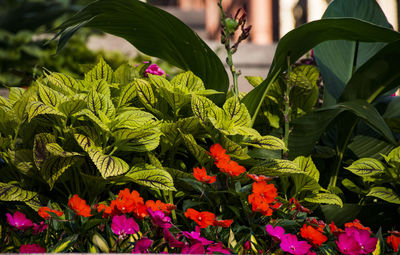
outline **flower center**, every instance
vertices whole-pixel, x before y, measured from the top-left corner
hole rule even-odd
[[[296,247],[292,245],[291,247],[290,245],[290,249],[293,251],[297,250],[296,249]]]
[[[198,220],[200,220],[201,222],[202,218],[201,215],[200,217],[199,215]]]

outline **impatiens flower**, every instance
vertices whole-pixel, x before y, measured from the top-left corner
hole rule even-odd
[[[144,76],[147,77],[148,77],[148,74],[156,75],[161,76],[165,74],[165,71],[160,68],[157,64],[151,64],[144,72]]]
[[[298,241],[298,240],[296,235],[289,234],[285,234],[281,239],[281,241],[280,246],[282,250],[291,254],[298,255],[302,255],[307,254],[312,246],[305,241]]]
[[[226,173],[233,177],[238,176],[245,172],[246,170],[243,166],[239,165],[236,161],[232,161],[232,160],[228,162],[223,164],[220,166],[216,165],[218,166],[221,172]]]
[[[198,167],[194,168],[193,169],[193,176],[199,181],[204,183],[211,184],[215,182],[216,180],[216,176],[211,176],[207,175],[206,169],[203,166],[201,169]]]
[[[114,234],[119,235],[136,234],[139,230],[139,226],[135,221],[133,218],[128,218],[124,215],[119,215],[121,216],[114,216],[112,219],[111,228],[114,233]]]
[[[38,244],[24,244],[20,246],[20,248],[19,252],[22,253],[46,253],[46,249],[42,247]]]
[[[392,235],[394,234],[391,235],[387,237],[387,241],[388,245],[392,248],[394,252],[398,252],[399,250],[400,240],[400,236],[396,235]]]
[[[300,230],[300,235],[311,243],[316,246],[321,246],[322,243],[326,242],[328,238],[324,235],[322,233],[320,229],[317,229],[310,225],[304,224],[302,228]]]
[[[345,231],[341,229],[336,226],[333,221],[329,224],[329,228],[332,234],[336,236],[336,237],[340,235],[339,234],[344,232]]]
[[[154,241],[146,237],[142,237],[142,238],[135,242],[134,246],[134,250],[133,248],[132,253],[139,253],[143,254],[144,253],[148,253],[147,250],[148,249],[150,248]]]
[[[274,184],[268,184],[265,182],[255,182],[257,183],[253,183],[252,189],[253,187],[253,193],[260,196],[264,199],[266,203],[270,203],[274,202],[276,197],[278,196],[276,186],[275,188]]]
[[[33,230],[32,234],[35,235],[40,233],[47,229],[48,225],[44,223],[46,222],[42,221],[39,224],[33,223]]]
[[[257,182],[266,181],[270,181],[274,179],[273,177],[269,177],[262,175],[256,176],[258,175],[252,174],[246,174],[246,176],[252,179]]]
[[[369,233],[372,233],[370,228],[368,227],[363,226],[359,220],[357,219],[356,219],[352,222],[345,223],[345,228],[349,228],[354,227],[358,229],[365,230],[369,231]]]
[[[170,214],[172,210],[175,210],[176,208],[176,206],[172,204],[168,203],[164,203],[159,200],[155,201],[151,200],[147,200],[145,204],[146,208],[151,208],[153,212],[154,211],[160,210],[166,214]]]
[[[153,222],[153,224],[161,228],[169,228],[172,226],[171,221],[172,220],[161,211],[159,210],[153,212],[151,208],[147,208],[147,212],[148,212],[152,222]]]
[[[355,228],[356,227],[352,227],[350,228],[346,228],[345,231],[347,236],[352,236],[358,243],[361,249],[360,250],[361,254],[368,254],[372,252],[376,249],[376,245],[378,240],[378,238],[374,237],[370,237],[370,232],[367,230]]]
[[[93,215],[91,215],[91,210],[90,206],[86,204],[86,201],[82,199],[76,194],[74,196],[69,199],[68,205],[77,215],[85,217],[89,217]]]
[[[226,228],[231,227],[229,226],[233,223],[233,219],[228,219],[230,220],[214,220],[213,225],[214,226],[218,226]]]
[[[205,254],[205,250],[203,245],[201,243],[197,243],[192,245],[187,244],[184,246],[181,252],[181,254]]]
[[[60,217],[64,214],[62,213],[64,212],[53,209],[48,208],[50,207],[41,207],[38,211],[39,217],[40,215],[43,219],[47,219],[51,218],[51,215],[47,212],[51,212],[55,214],[59,217]]]
[[[170,232],[168,229],[164,228],[163,230],[163,234],[164,238],[168,243],[169,246],[175,248],[181,248],[185,246],[185,243],[176,239]]]
[[[291,208],[292,212],[294,210],[296,210],[300,212],[304,212],[308,214],[310,214],[312,211],[309,209],[302,206],[297,199],[293,198],[292,197],[289,201],[289,205],[290,204],[295,206]]]
[[[209,246],[208,246],[207,250],[207,254],[213,254],[214,252],[217,253],[227,254],[231,254],[231,251],[228,249],[223,247],[223,243],[220,242]]]
[[[10,213],[6,213],[7,220],[10,225],[20,230],[22,230],[24,231],[32,227],[33,225],[32,221],[28,219],[27,219],[25,214],[19,211],[16,211],[12,216]]]
[[[268,224],[265,229],[267,233],[271,236],[274,241],[277,242],[281,240],[285,233],[285,230],[280,226],[276,226],[275,228],[270,224]]]
[[[190,208],[185,212],[184,216],[195,221],[201,228],[205,228],[213,224],[215,218],[215,214],[206,211],[202,212],[200,212],[194,209]]]
[[[203,246],[208,245],[213,243],[214,242],[206,239],[207,238],[201,237],[200,228],[197,226],[196,225],[195,231],[190,232],[184,231],[182,233],[185,237],[190,239],[192,244],[199,243],[203,245]]]
[[[341,233],[343,234],[339,234],[338,241],[336,241],[336,243],[340,252],[345,255],[356,255],[361,254],[360,252],[361,248],[356,240],[351,236],[349,236],[345,233]]]
[[[141,219],[142,219],[148,215],[147,211],[147,207],[145,206],[143,198],[139,196],[141,195],[135,190],[134,189],[131,193],[128,188],[125,189],[120,191],[115,203],[116,203],[116,206],[120,212],[125,213],[133,213],[136,218]]]
[[[229,162],[230,160],[230,156],[226,154],[226,150],[219,144],[215,144],[210,147],[210,153],[207,153],[214,159],[215,163],[222,162]]]

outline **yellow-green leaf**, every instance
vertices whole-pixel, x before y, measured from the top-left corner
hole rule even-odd
[[[11,104],[13,105],[18,101],[20,100],[25,91],[25,89],[18,87],[11,87],[9,91],[8,99]]]
[[[136,97],[136,87],[133,82],[131,82],[123,87],[119,95],[118,103],[118,107],[124,106],[125,105],[134,98]]]
[[[107,131],[111,131],[110,130],[107,124],[105,123],[99,118],[91,111],[88,109],[84,109],[74,114],[77,116],[83,116],[87,117],[96,124],[103,130],[109,132]]]
[[[0,200],[3,201],[15,201],[24,202],[34,210],[38,210],[41,206],[40,202],[38,198],[38,194],[36,192],[25,190],[17,186],[6,183],[4,183],[0,182]]]
[[[58,107],[59,110],[67,116],[73,115],[74,114],[86,108],[86,102],[83,100],[79,99],[75,99],[73,100],[69,100],[61,103]]]
[[[132,167],[130,171],[124,176],[127,177],[134,182],[146,186],[158,189],[165,190],[175,190],[173,180],[171,176],[168,172],[161,168],[148,164],[139,164]]]
[[[85,74],[85,80],[91,82],[102,79],[106,81],[108,83],[112,83],[113,81],[113,71],[111,67],[105,62],[103,58],[100,58],[100,60],[95,67]]]
[[[88,109],[94,113],[97,117],[101,114],[98,112],[102,112],[108,117],[113,117],[115,113],[115,108],[110,98],[104,95],[100,94],[93,90],[88,93],[88,94],[86,102],[87,102]]]
[[[216,120],[221,118],[222,113],[222,109],[221,109],[217,106],[209,99],[205,97],[192,95],[191,104],[192,110],[195,116],[197,116],[202,122],[206,122],[209,117],[214,119]]]
[[[200,129],[200,123],[198,118],[194,116],[192,117],[186,118],[182,118],[175,122],[170,123],[168,122],[163,122],[161,125],[160,129],[161,131],[167,138],[171,143],[173,143],[179,134],[179,130],[183,132],[184,133],[190,133],[194,135],[198,133]]]
[[[160,88],[165,88],[172,89],[172,86],[170,82],[165,78],[161,76],[157,75],[148,74],[150,81],[157,89]]]
[[[236,98],[235,96],[230,98],[224,103],[223,108],[225,112],[227,118],[233,122],[234,126],[249,127],[250,127],[251,123],[251,117],[245,105],[239,101],[237,97]]]
[[[67,169],[77,162],[79,158],[76,156],[63,157],[55,156],[50,156],[45,159],[41,165],[39,172],[43,178],[49,185],[50,187],[50,191],[54,186],[54,185],[57,180],[65,171]]]
[[[59,73],[55,73],[51,72],[50,74],[45,73],[45,74],[47,78],[50,83],[49,86],[53,85],[52,88],[60,92],[65,95],[69,95],[73,94],[73,91],[78,91],[81,87],[80,83],[77,80],[70,76],[66,74]]]
[[[273,160],[269,160],[262,165],[253,167],[249,171],[250,173],[259,175],[272,176],[276,175],[281,176],[289,176],[296,173],[301,174],[304,172],[299,168],[297,164],[291,161],[287,160],[275,159],[271,159]]]
[[[381,162],[373,158],[362,158],[352,163],[349,167],[344,168],[359,176],[364,177],[374,176],[375,175],[384,173],[385,167]]]
[[[157,99],[154,95],[154,94],[153,90],[151,86],[146,80],[142,79],[135,79],[133,83],[135,86],[141,102],[143,103],[145,107],[151,109],[155,109],[156,107]]]
[[[31,102],[27,107],[28,118],[28,122],[29,122],[34,118],[39,115],[44,115],[48,114],[62,116],[62,117],[66,117],[63,113],[52,107],[44,104],[41,102]]]
[[[202,147],[198,145],[195,139],[192,134],[185,134],[181,133],[182,139],[183,137],[183,142],[186,147],[189,151],[196,159],[201,165],[205,165],[206,163],[210,162],[211,158],[207,153],[207,151]]]
[[[115,176],[123,174],[129,171],[129,165],[123,160],[117,157],[103,154],[100,150],[91,148],[87,151],[89,156],[101,174],[104,179],[111,176]]]
[[[339,205],[337,206],[343,207],[343,203],[341,199],[337,195],[330,193],[315,193],[317,194],[313,194],[309,197],[306,197],[305,200],[306,201],[311,203],[324,204]]]
[[[250,157],[242,147],[238,144],[234,142],[225,136],[222,136],[221,139],[221,146],[226,149],[227,153],[237,158],[242,160],[249,159]]]
[[[390,203],[399,204],[400,204],[400,199],[399,195],[395,193],[392,189],[384,187],[372,187],[368,194],[365,196],[371,196],[376,197]]]
[[[160,137],[161,133],[158,129],[152,129],[155,130],[148,133],[146,132],[137,133],[138,136],[133,139],[126,140],[122,143],[118,145],[118,149],[123,151],[127,151],[146,152],[151,151],[158,147],[160,141]]]
[[[45,145],[47,150],[51,155],[61,157],[68,157],[81,156],[81,154],[76,152],[68,152],[64,151],[64,150],[59,144],[55,143],[48,143]]]
[[[39,96],[42,102],[47,105],[50,106],[56,107],[57,105],[66,100],[62,94],[48,87],[41,84],[39,84]]]
[[[158,126],[158,122],[154,115],[148,112],[139,110],[135,110],[131,111],[127,111],[122,113],[118,115],[112,123],[113,130],[122,129],[131,129],[136,130],[144,128],[142,127],[154,126],[154,127]]]
[[[96,147],[95,143],[87,136],[80,134],[74,134],[74,137],[77,142],[84,151],[88,152],[92,149],[95,149]]]
[[[311,158],[311,156],[306,157],[302,156],[298,156],[293,162],[296,163],[303,172],[302,174],[295,174],[291,175],[292,178],[294,182],[296,189],[297,192],[304,190],[318,191],[321,190],[321,187],[318,182],[319,182],[319,178],[320,174],[318,170],[313,162]]]
[[[254,87],[256,87],[260,84],[261,84],[264,79],[263,77],[259,76],[244,76],[244,77],[250,84],[251,85]]]
[[[244,144],[252,146],[258,148],[270,150],[287,150],[287,149],[284,143],[281,139],[278,138],[273,136],[268,135],[266,136],[261,136],[263,137],[253,139],[247,142],[245,142],[241,143]]]
[[[51,154],[47,151],[46,144],[52,143],[56,143],[56,139],[52,134],[48,133],[42,133],[35,135],[34,141],[33,152],[33,156],[35,164],[38,169],[40,169],[43,163],[50,155]]]
[[[174,88],[178,88],[185,89],[182,91],[192,91],[190,92],[205,90],[204,84],[200,78],[195,75],[190,71],[188,71],[177,75],[172,79],[171,84]]]
[[[96,92],[105,96],[109,98],[111,97],[111,94],[110,87],[105,80],[98,80],[91,82],[91,84],[92,90],[96,91]]]

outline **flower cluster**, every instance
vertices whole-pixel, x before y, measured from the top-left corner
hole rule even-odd
[[[221,172],[229,174],[232,177],[238,176],[245,172],[246,170],[243,166],[239,165],[236,161],[232,161],[230,157],[222,147],[220,144],[215,144],[210,147],[210,152],[208,152],[209,154],[214,160],[215,165],[219,168]]]
[[[255,212],[259,212],[266,216],[272,216],[273,210],[278,208],[282,205],[276,201],[276,197],[278,196],[276,187],[272,184],[268,184],[267,181],[269,178],[264,176],[246,175],[257,182],[253,182],[252,193],[248,197],[249,202],[252,206],[252,210]]]
[[[233,219],[227,220],[218,220],[216,219],[216,215],[210,212],[206,211],[200,212],[194,209],[190,208],[185,212],[185,217],[186,217],[195,221],[200,227],[201,228],[206,228],[209,226],[211,226],[230,227],[233,221]]]

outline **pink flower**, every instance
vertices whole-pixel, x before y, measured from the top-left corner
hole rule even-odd
[[[186,244],[183,248],[181,252],[181,254],[205,254],[205,250],[203,245],[201,243],[197,243],[191,246],[188,244]]]
[[[163,231],[164,238],[168,243],[170,247],[179,248],[181,248],[185,246],[185,243],[176,239],[170,232],[167,228],[164,228]]]
[[[348,255],[356,255],[360,254],[360,252],[361,248],[356,240],[351,236],[349,236],[345,233],[341,233],[338,238],[338,242],[337,240],[336,243],[340,252],[343,254]]]
[[[148,253],[147,250],[149,248],[150,248],[153,242],[154,241],[146,237],[142,237],[141,239],[135,242],[135,245],[133,251],[132,249],[132,253]]]
[[[33,223],[33,235],[39,234],[40,233],[47,229],[48,225],[44,223],[46,222],[42,221],[39,224]]]
[[[148,77],[148,73],[155,75],[161,76],[165,74],[165,73],[159,66],[155,64],[151,64],[144,72],[144,76],[147,77]]]
[[[285,230],[280,226],[276,226],[275,229],[272,225],[268,224],[265,229],[266,231],[272,238],[275,242],[279,242],[281,240],[285,233]]]
[[[184,231],[182,233],[183,235],[191,240],[193,244],[197,243],[201,243],[203,245],[208,245],[213,243],[213,241],[208,240],[205,238],[200,236],[200,227],[196,226],[195,231],[190,232]]]
[[[46,253],[46,249],[42,247],[38,244],[25,244],[20,246],[20,253]]]
[[[21,213],[23,212],[16,211],[13,216],[9,213],[6,213],[7,220],[10,225],[20,230],[22,230],[24,231],[32,227],[33,225],[32,221],[26,218],[25,214]]]
[[[126,218],[124,214],[120,216],[114,216],[112,220],[111,226],[112,232],[113,230],[114,234],[119,235],[134,234],[138,232],[139,230],[139,226],[135,221],[133,218]]]
[[[378,239],[374,237],[370,237],[370,235],[369,231],[352,227],[350,228],[346,228],[345,231],[347,236],[353,237],[360,247],[360,254],[368,254],[372,252],[376,249],[376,246]]]
[[[227,254],[231,254],[230,250],[225,248],[223,248],[223,244],[220,242],[209,246],[207,249],[207,253],[210,254],[215,253],[213,252],[218,253]]]
[[[159,210],[153,212],[151,208],[147,208],[147,212],[148,212],[151,219],[154,225],[156,225],[162,228],[169,228],[172,226],[171,222],[171,218],[167,216],[165,216],[164,212],[163,212]]]
[[[280,246],[282,250],[291,254],[298,255],[302,255],[307,254],[312,246],[305,241],[298,241],[297,236],[295,235],[290,234],[286,234],[281,238],[281,242]]]

